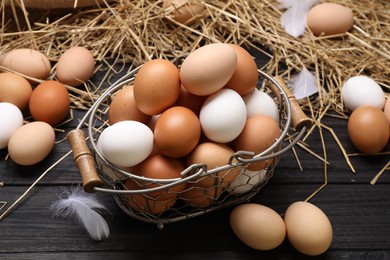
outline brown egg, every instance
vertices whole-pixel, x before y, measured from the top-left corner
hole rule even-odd
[[[218,199],[218,198],[221,194],[223,190],[219,187],[210,187],[206,188],[193,183],[188,183],[190,184],[187,184],[183,192],[181,193],[179,198],[185,202],[187,204],[193,207],[197,207],[204,208],[209,206],[214,203],[214,201]]]
[[[388,120],[389,124],[389,140],[390,138],[390,97],[387,97],[387,101],[385,103],[384,108],[384,112]]]
[[[156,59],[147,62],[143,65],[135,76],[134,85],[134,99],[139,110],[148,115],[158,115],[175,103],[179,97],[181,84],[180,81],[178,68],[170,61],[162,59]]]
[[[203,104],[207,97],[208,96],[200,96],[194,95],[189,92],[182,86],[181,87],[180,94],[174,106],[182,106],[186,107],[190,109],[197,115],[199,115],[199,113]]]
[[[275,248],[282,244],[286,235],[286,228],[283,220],[281,216],[271,208],[259,204],[247,203],[238,206],[234,208],[230,215],[230,226],[235,234],[243,243],[252,248],[258,250],[270,250]]]
[[[57,63],[56,72],[56,76],[59,81],[64,84],[72,86],[77,86],[89,80],[92,75],[93,75],[95,64],[94,58],[91,52],[87,48],[80,46],[76,46],[68,49],[61,55]]]
[[[388,141],[389,137],[389,123],[383,111],[375,107],[369,106],[361,106],[352,112],[348,121],[348,133],[351,140],[355,147],[360,151],[367,154],[372,154],[380,152],[386,145]]]
[[[231,156],[235,153],[231,148],[226,145],[212,142],[204,142],[206,143],[199,144],[188,156],[186,160],[186,165],[189,166],[193,164],[206,164],[209,170],[215,169],[215,168],[227,165]],[[204,176],[199,180],[198,185],[205,187],[211,187],[217,185],[224,187],[229,184],[238,176],[240,172],[239,168],[234,169],[227,169],[229,170],[220,171],[215,175]]]
[[[44,54],[39,51],[25,48],[15,49],[10,51],[1,57],[0,58],[0,65],[1,65],[11,70],[25,75],[31,84],[36,84],[41,80],[45,80],[49,77],[51,69],[51,65],[49,60]],[[34,79],[39,79],[35,81]]]
[[[132,194],[127,196],[127,203],[133,210],[146,213],[153,214],[158,214],[164,212],[173,206],[176,202],[176,197],[166,200],[158,200],[147,195],[143,194]],[[136,184],[132,179],[127,179],[124,184],[128,190],[135,190],[139,188],[133,184]]]
[[[169,11],[170,9],[168,8],[173,8],[171,9],[175,11],[169,14],[172,14],[172,19],[180,23],[189,25],[191,21],[192,22],[196,20],[192,19],[196,17],[205,10],[205,6],[199,1],[195,0],[185,1],[187,0],[164,0],[163,3],[162,8],[163,8]]]
[[[132,169],[132,173],[142,176],[146,178],[155,179],[181,179],[181,172],[184,171],[184,167],[180,161],[161,155],[155,155],[148,158],[144,161]],[[181,192],[184,188],[186,183],[182,183],[174,186],[168,189],[147,193],[148,196],[153,198],[157,200],[164,201],[175,199],[177,198],[179,192]],[[129,180],[128,185],[135,189],[147,189],[161,186],[161,184],[155,184],[148,181],[139,181]]]
[[[32,92],[32,88],[29,82],[23,77],[13,73],[9,72],[0,73],[0,102],[7,102],[11,103],[15,105],[22,111],[28,107],[28,103]]]
[[[69,111],[70,105],[70,99],[68,91],[63,84],[53,80],[49,80],[42,83],[37,86],[33,91],[30,98],[29,103],[29,110],[33,118],[38,121],[42,121],[50,124],[51,125],[55,125],[63,121],[67,115]]]
[[[346,32],[350,30],[353,24],[353,14],[351,9],[336,3],[322,3],[317,5],[310,9],[307,15],[307,25],[313,33],[314,35],[318,36],[325,35],[323,36],[341,34]]]
[[[246,125],[241,133],[234,141],[234,146],[236,151],[242,150],[245,151],[250,151],[258,154],[264,151],[273,145],[277,139],[281,136],[281,131],[277,122],[271,116],[265,115],[257,115],[247,119]],[[248,170],[260,170],[265,168],[269,164],[273,162],[273,158],[266,161],[260,161],[255,163],[251,163],[248,167]]]
[[[120,121],[129,120],[134,120],[146,124],[148,124],[151,118],[151,116],[145,114],[140,111],[136,105],[134,99],[133,89],[133,85],[129,85],[124,87],[115,93],[109,106],[108,115],[109,122],[111,125]]]
[[[201,133],[201,126],[198,117],[188,108],[178,106],[176,107],[172,107],[163,112],[157,120],[154,130],[154,138],[157,146],[160,152],[165,155],[174,158],[179,158],[184,156],[191,152],[195,148],[199,141]]]
[[[234,90],[242,96],[246,95],[250,93],[254,90],[257,85],[258,79],[258,72],[257,65],[251,54],[242,47],[236,44],[229,44],[235,49],[237,56],[237,65],[235,71],[232,76],[228,82],[225,86],[225,88],[229,88]]]

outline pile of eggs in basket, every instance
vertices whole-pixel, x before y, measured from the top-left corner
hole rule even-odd
[[[250,54],[237,44],[215,43],[202,46],[191,53],[184,59],[180,69],[170,61],[162,59],[155,59],[147,62],[138,70],[132,85],[127,85],[115,93],[109,106],[108,116],[109,126],[103,130],[97,141],[97,149],[112,164],[135,175],[153,179],[178,179],[186,168],[194,164],[206,164],[209,170],[226,165],[235,151],[250,151],[258,154],[270,147],[281,134],[278,108],[271,95],[256,88],[258,81],[258,72],[256,63]],[[128,205],[134,209],[155,214],[163,212],[174,204],[179,197],[193,207],[207,207],[224,189],[234,194],[244,193],[254,186],[239,185],[247,182],[251,177],[259,183],[264,175],[266,165],[272,163],[272,159],[250,164],[245,173],[240,175],[240,169],[234,168],[205,177],[197,182],[177,185],[166,191],[149,192],[146,197],[139,194],[128,196]],[[129,189],[147,189],[158,185],[127,178],[124,185]],[[250,175],[256,172],[256,177]]]

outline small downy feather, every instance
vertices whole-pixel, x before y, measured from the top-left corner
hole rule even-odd
[[[93,240],[102,240],[109,237],[110,232],[107,223],[104,218],[100,215],[98,211],[105,210],[107,209],[99,202],[97,200],[94,194],[86,193],[80,186],[76,186],[68,190],[64,188],[62,189],[62,193],[58,194],[59,199],[51,205],[51,209],[55,217],[70,218],[74,218],[78,222],[82,224],[89,234]]]
[[[305,67],[303,67],[301,71],[297,75],[293,76],[289,82],[288,83],[290,89],[294,95],[297,99],[302,99],[310,96],[318,92],[318,87],[317,80],[316,76]]]
[[[319,2],[318,0],[279,0],[280,4],[280,9],[287,9],[282,15],[280,21],[282,26],[286,31],[289,34],[294,37],[299,37],[304,33],[306,26],[306,17],[308,12],[312,6]]]

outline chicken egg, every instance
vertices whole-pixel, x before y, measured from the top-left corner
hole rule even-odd
[[[246,106],[241,96],[233,90],[229,89],[221,89],[207,98],[201,109],[199,117],[202,129],[207,138],[215,142],[223,143],[227,143],[235,139],[240,134],[244,127],[246,122],[247,114]]]
[[[278,124],[271,116],[265,115],[259,115],[248,118],[244,128],[240,135],[235,139],[233,144],[236,151],[242,150],[254,152],[255,154],[259,154],[263,152],[273,145],[277,139],[281,136],[281,130]],[[273,162],[274,158],[272,158],[265,161],[261,161],[248,165],[248,170],[260,170],[265,168],[269,164]]]
[[[230,193],[236,195],[243,194],[250,191],[251,190],[255,187],[256,187],[261,183],[262,183],[266,176],[267,170],[253,171],[246,169],[228,185],[227,190]]]
[[[263,91],[256,89],[250,93],[242,97],[246,105],[247,109],[247,114],[248,118],[257,115],[268,115],[275,119],[276,122],[280,121],[279,120],[279,111],[277,106],[273,99],[266,93]]]
[[[315,36],[324,36],[340,34],[344,33],[350,30],[353,24],[353,15],[352,10],[342,5],[335,3],[322,3],[315,6],[310,9],[307,15],[306,22],[308,26]]]
[[[174,11],[169,14],[172,14],[172,19],[180,23],[188,25],[194,21],[196,17],[200,15],[205,9],[205,7],[200,1],[194,0],[186,1],[188,0],[164,0],[162,6],[162,8],[166,9],[169,12],[171,7]]]
[[[389,122],[389,130],[390,128],[390,98],[388,97],[384,107],[384,112]],[[390,129],[389,131],[389,139],[390,137]]]
[[[242,47],[236,44],[228,44],[233,47],[236,52],[237,58],[237,64],[234,72],[232,76],[225,86],[225,88],[234,89],[239,95],[243,96],[248,94],[256,88],[258,81],[258,72],[257,65],[255,61],[249,52]]]
[[[135,166],[132,172],[133,173],[140,176],[151,179],[181,179],[181,174],[184,170],[184,166],[179,160],[167,157],[160,154],[149,157],[139,164]],[[147,193],[147,197],[148,196],[156,200],[165,201],[176,199],[178,195],[184,188],[186,184],[182,183],[175,186],[159,191]],[[139,181],[129,180],[131,182],[135,182],[131,186],[136,189],[148,189],[161,186],[160,184],[154,184],[149,181]]]
[[[350,78],[343,84],[341,92],[344,104],[348,109],[352,111],[361,106],[366,105],[374,106],[382,110],[385,102],[385,97],[384,92],[377,82],[375,82],[372,78],[363,75],[359,75]]]
[[[199,141],[201,133],[201,126],[198,118],[193,111],[184,107],[178,106],[176,107],[172,107],[166,110],[161,114],[156,123],[154,129],[154,139],[157,147],[160,152],[165,155],[174,158],[179,158],[184,156],[191,152],[195,148]]]
[[[11,103],[5,102],[0,102],[0,149],[6,148],[11,137],[16,130],[20,128],[23,124],[23,117],[22,113],[17,106]]]
[[[35,120],[45,122],[54,125],[58,124],[64,120],[68,113],[70,108],[70,99],[68,91],[65,86],[61,83],[53,80],[49,80],[39,84],[33,91],[30,97],[29,104],[29,109],[30,113]]]
[[[353,111],[350,116],[348,122],[348,133],[351,140],[354,146],[360,151],[367,154],[372,154],[377,153],[384,149],[387,144],[389,137],[389,123],[384,112],[376,107],[370,106],[361,106]]]
[[[39,82],[38,80],[45,80],[49,77],[51,69],[51,65],[49,60],[44,54],[39,51],[25,48],[15,49],[8,52],[1,57],[0,58],[0,65],[1,65],[11,70],[25,75],[31,84],[35,84]]]
[[[108,117],[109,122],[111,125],[120,121],[129,120],[133,120],[138,121],[147,125],[152,117],[141,112],[138,108],[135,103],[133,91],[133,85],[129,85],[124,87],[120,90],[115,93],[109,106]]]
[[[181,193],[179,198],[187,204],[195,208],[202,208],[209,207],[213,202],[217,200],[220,195],[222,194],[223,190],[222,188],[218,186],[208,187],[204,187],[195,183],[188,183],[182,193]]]
[[[225,86],[232,76],[237,66],[237,55],[235,49],[228,44],[222,43],[215,43],[202,46],[191,53],[185,58],[181,66],[180,73],[180,78],[183,86],[191,93],[195,95],[205,96],[213,94]]]
[[[312,256],[319,255],[325,252],[330,246],[332,242],[333,232],[331,223],[328,218],[322,210],[313,204],[308,202],[299,201],[290,205],[287,209],[284,216],[284,220],[287,232],[287,238],[294,248],[304,254]]]
[[[64,84],[72,86],[76,86],[80,85],[88,80],[92,77],[94,71],[95,63],[94,58],[91,52],[87,48],[80,46],[76,46],[68,49],[62,54],[58,60],[56,68],[56,76],[59,81]]]
[[[55,134],[54,130],[51,125],[47,123],[39,121],[35,121],[24,125],[16,130],[12,135],[9,141],[8,146],[8,150],[10,158],[17,164],[27,166],[36,164],[40,162],[48,156],[54,146],[55,138]]]
[[[252,248],[258,250],[270,250],[275,248],[282,244],[286,235],[286,228],[282,217],[275,211],[267,206],[251,203],[241,204],[233,209],[230,215],[230,225],[234,233],[243,243]]]
[[[28,106],[29,101],[32,91],[33,91],[30,83],[23,77],[13,73],[9,72],[0,73],[0,102],[8,102],[13,104],[17,106],[21,111],[25,110]]]
[[[155,59],[145,63],[136,74],[134,82],[134,96],[135,102],[140,111],[148,115],[156,115],[161,113],[176,102],[180,94],[180,87],[181,87],[178,68],[170,61],[162,59]]]
[[[148,126],[139,122],[130,120],[121,121],[104,129],[98,139],[97,147],[104,157],[110,162],[118,167],[130,167],[138,164],[147,158],[153,150],[153,133]]]
[[[194,164],[206,164],[208,170],[227,165],[230,159],[234,152],[231,148],[226,145],[218,143],[210,142],[207,142],[200,144],[187,156],[186,161],[186,165],[190,166]],[[211,187],[217,185],[223,186],[224,187],[229,184],[238,176],[240,172],[240,168],[227,169],[229,170],[220,171],[215,175],[208,175],[200,178],[197,184],[206,187]]]

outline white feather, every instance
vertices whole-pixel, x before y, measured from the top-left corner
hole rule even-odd
[[[55,217],[71,218],[75,218],[75,220],[81,223],[87,231],[93,240],[100,240],[104,239],[108,237],[110,233],[109,228],[105,219],[96,211],[101,210],[107,210],[101,203],[97,201],[96,197],[92,194],[84,192],[80,186],[76,186],[71,189],[71,191],[63,189],[63,193],[59,194],[59,199],[51,205],[51,209]]]
[[[280,9],[287,9],[282,15],[280,21],[283,28],[285,29],[287,33],[294,37],[299,37],[304,33],[306,26],[306,17],[308,12],[312,6],[319,2],[318,0],[279,0],[280,4]]]
[[[318,88],[317,79],[314,73],[310,72],[306,67],[302,67],[304,68],[288,82],[290,89],[294,95],[297,99],[302,99],[310,96],[318,92]]]

